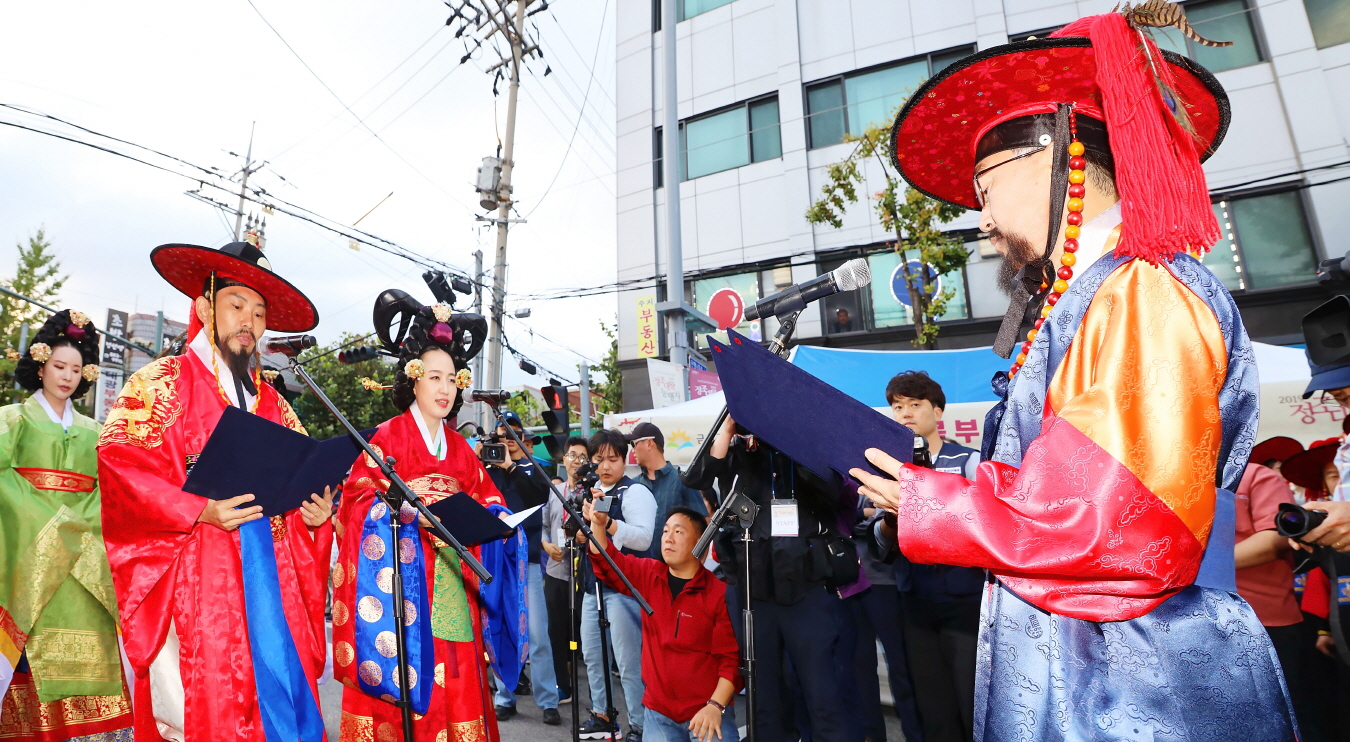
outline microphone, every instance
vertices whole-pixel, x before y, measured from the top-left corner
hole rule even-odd
[[[314,336],[306,334],[279,336],[267,338],[264,342],[265,351],[269,353],[279,353],[289,356],[295,356],[304,350],[315,346],[317,342]]]
[[[474,390],[469,394],[471,401],[476,402],[485,402],[491,404],[499,404],[508,400],[512,397],[512,393],[505,390]]]
[[[848,261],[829,273],[789,287],[757,302],[745,310],[745,320],[755,321],[767,316],[774,316],[803,309],[807,304],[836,293],[855,290],[870,283],[871,275],[867,262],[863,257]]]

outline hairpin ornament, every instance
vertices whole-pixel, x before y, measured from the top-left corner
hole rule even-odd
[[[403,370],[406,376],[413,380],[421,379],[425,373],[425,367],[423,363],[420,359],[412,359],[406,363]]]
[[[455,380],[456,386],[460,389],[468,389],[472,384],[472,373],[469,369],[465,368],[460,370],[456,373]]]
[[[36,362],[45,364],[50,358],[52,353],[52,349],[48,344],[40,342],[36,342],[29,346],[29,354]]]
[[[452,308],[440,303],[431,306],[432,312],[437,321],[443,323],[448,323],[452,316]]]
[[[83,379],[87,381],[92,382],[99,378],[100,374],[100,367],[95,364],[85,364],[82,368],[81,374]]]
[[[369,377],[362,377],[360,381],[362,387],[368,391],[373,391],[391,389],[393,385],[386,385],[376,381]]]

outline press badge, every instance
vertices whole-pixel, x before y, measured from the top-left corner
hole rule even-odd
[[[798,506],[796,500],[787,500],[773,499],[771,503],[771,536],[776,537],[795,537],[799,535],[798,528]]]

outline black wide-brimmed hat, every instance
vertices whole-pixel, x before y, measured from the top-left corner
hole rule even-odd
[[[218,286],[230,282],[244,285],[260,294],[267,303],[266,329],[278,332],[305,332],[317,326],[319,319],[316,307],[299,289],[273,272],[270,263],[260,249],[247,242],[232,242],[218,249],[186,244],[166,244],[155,248],[151,254],[151,260],[158,274],[190,299],[205,295],[209,280],[214,272]]]

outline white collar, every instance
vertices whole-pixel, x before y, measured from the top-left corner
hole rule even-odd
[[[73,406],[73,400],[67,399],[65,408],[62,414],[58,415],[43,392],[40,390],[32,396],[45,411],[52,422],[62,426],[67,432],[74,423]]]
[[[434,437],[428,430],[419,404],[414,400],[412,411],[412,415],[420,431],[429,452],[441,462],[445,459],[447,451],[444,422],[438,426]]]
[[[1069,281],[1070,285],[1104,254],[1106,244],[1112,232],[1122,222],[1121,203],[1117,201],[1082,226],[1078,240],[1079,248],[1076,254],[1077,261],[1074,267],[1074,275]]]
[[[214,371],[220,388],[231,405],[239,406],[236,394],[235,378],[227,364],[220,358],[216,349],[207,339],[208,328],[202,328],[193,339],[188,346],[208,371]],[[246,410],[251,410],[255,397],[244,388],[244,405]]]

